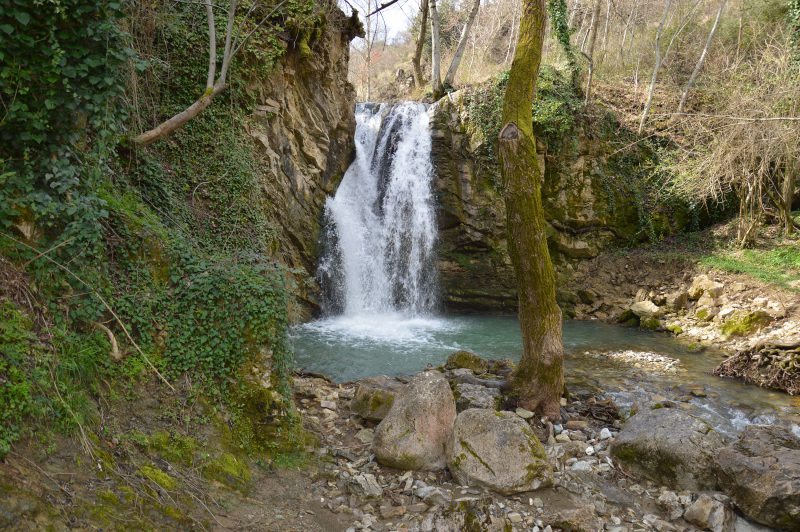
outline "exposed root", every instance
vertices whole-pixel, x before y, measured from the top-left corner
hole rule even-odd
[[[785,391],[791,395],[800,395],[800,337],[776,341],[776,340],[761,342],[752,348],[741,351],[722,362],[714,371],[716,376],[737,378],[761,386]]]

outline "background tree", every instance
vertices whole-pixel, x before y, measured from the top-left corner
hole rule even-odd
[[[509,251],[516,275],[519,298],[519,318],[523,343],[523,353],[519,365],[511,377],[511,385],[521,406],[534,411],[538,411],[552,419],[560,418],[560,399],[564,387],[563,364],[562,315],[556,302],[555,277],[548,250],[541,196],[542,175],[537,160],[536,143],[532,127],[532,105],[541,61],[546,17],[545,0],[523,0],[518,40],[503,102],[502,126],[499,137],[500,164],[506,208]]]
[[[421,66],[421,59],[426,37],[428,13],[428,0],[422,0],[420,3],[420,8],[421,22],[415,48],[414,54],[412,60],[412,65],[415,84],[416,88],[420,88],[424,85],[424,81]]]
[[[440,68],[441,62],[440,35],[440,20],[437,8],[437,0],[429,0],[429,14],[431,22],[431,87],[435,98],[442,94],[442,85]]]
[[[480,6],[481,0],[473,0],[472,7],[465,23],[454,54],[444,80],[444,85],[450,87],[454,84],[456,73],[459,67],[467,42],[474,21],[478,12]]]

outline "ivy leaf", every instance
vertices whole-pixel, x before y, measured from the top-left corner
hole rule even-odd
[[[21,11],[15,11],[14,15],[18,22],[22,24],[22,25],[26,25],[28,24],[30,20],[30,16],[27,12]]]
[[[13,26],[6,24],[2,24],[4,25],[0,25],[0,30],[1,30],[7,34],[11,34],[14,30]]]

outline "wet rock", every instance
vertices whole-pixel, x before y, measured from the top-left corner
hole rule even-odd
[[[717,485],[713,467],[713,458],[718,449],[724,444],[724,439],[705,422],[681,410],[663,408],[640,412],[627,421],[611,446],[611,454],[642,475],[668,486],[691,490],[712,489]]]
[[[471,409],[460,413],[456,419],[451,443],[448,449],[448,466],[454,478],[463,485],[474,485],[485,486],[504,495],[533,490],[551,483],[551,471],[544,448],[525,421],[510,412],[498,412],[486,409]]]
[[[461,383],[457,385],[458,396],[457,405],[457,411],[462,411],[471,408],[495,409],[500,393],[498,389],[473,384]]]
[[[396,394],[401,390],[403,385],[397,379],[385,376],[378,376],[360,381],[350,404],[351,411],[356,414],[365,419],[380,421],[385,417],[394,402]]]
[[[724,288],[723,284],[712,280],[705,274],[701,274],[694,278],[688,292],[689,299],[694,300],[698,300],[702,295],[707,294],[714,299],[721,295]]]
[[[486,372],[488,368],[488,362],[476,354],[465,350],[460,350],[449,355],[445,365],[446,369],[455,369],[460,368],[472,370],[475,374],[481,374]]]
[[[373,448],[377,461],[384,465],[406,470],[436,470],[445,468],[445,450],[452,436],[456,409],[452,392],[447,381],[440,372],[428,371],[416,375],[396,398],[387,415],[375,429]]]
[[[701,494],[698,498],[686,511],[684,515],[684,519],[704,530],[708,530],[714,532],[734,532],[735,513],[723,503],[706,494]]]
[[[657,318],[663,316],[663,310],[648,299],[643,301],[640,301],[633,304],[630,309],[634,314],[640,318]]]
[[[781,529],[800,530],[800,439],[787,429],[775,426],[748,426],[735,443],[719,450],[715,460],[720,486],[746,516],[756,522]]]

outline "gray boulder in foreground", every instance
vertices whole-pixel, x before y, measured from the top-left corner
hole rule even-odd
[[[625,424],[611,447],[612,455],[638,473],[673,489],[683,489],[695,491],[706,489],[714,489],[716,485],[713,460],[716,453],[725,443],[722,437],[704,421],[681,410],[662,408],[643,411],[631,417]]]
[[[460,413],[456,419],[451,444],[448,449],[448,466],[455,480],[463,485],[484,486],[505,495],[534,490],[552,483],[552,471],[543,446],[525,421],[512,412],[499,412],[492,409],[469,409]]]
[[[786,428],[775,426],[752,426],[747,426],[736,442],[719,450],[715,460],[720,486],[725,493],[729,495],[735,504],[750,520],[782,530],[800,530],[800,439]]]
[[[456,412],[454,397],[447,381],[441,373],[434,371],[428,371],[416,375],[395,398],[393,403],[386,416],[376,428],[373,441],[373,450],[378,462],[387,466],[405,470],[437,470],[445,468],[445,452],[451,438]]]

